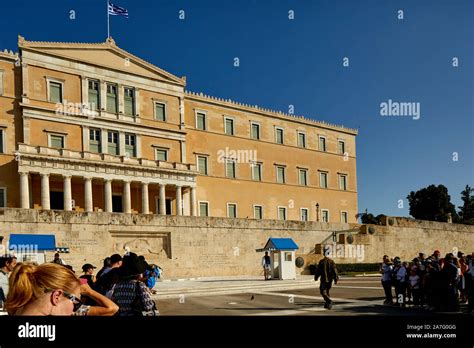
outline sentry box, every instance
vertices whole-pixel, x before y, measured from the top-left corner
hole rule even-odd
[[[264,248],[256,249],[257,252],[263,252],[268,251],[271,259],[271,275],[272,279],[278,279],[282,280],[289,279],[296,279],[295,251],[299,249],[298,245],[290,238],[270,238],[267,242]]]

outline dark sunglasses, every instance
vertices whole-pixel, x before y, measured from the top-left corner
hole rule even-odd
[[[75,312],[81,307],[82,303],[77,297],[69,293],[64,291],[63,294],[64,296],[70,300],[73,304],[74,308],[73,307],[73,312]]]

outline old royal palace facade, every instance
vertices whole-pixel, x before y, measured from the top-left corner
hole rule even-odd
[[[19,37],[19,54],[0,52],[0,207],[68,210],[84,212],[109,212],[203,216],[258,219],[275,219],[338,222],[356,222],[357,206],[356,152],[355,144],[356,130],[186,91],[186,80],[173,75],[119,48],[110,37],[105,43],[75,43],[35,42]]]

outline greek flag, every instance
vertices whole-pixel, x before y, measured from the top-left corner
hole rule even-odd
[[[128,10],[119,6],[113,4],[109,2],[108,3],[108,14],[110,15],[121,16],[125,16],[127,19],[128,17]]]

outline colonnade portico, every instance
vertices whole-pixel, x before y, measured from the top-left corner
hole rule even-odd
[[[191,198],[189,211],[191,216],[197,216],[197,210],[196,189],[195,185],[177,184],[168,184],[163,182],[155,181],[142,182],[131,179],[120,179],[100,178],[89,176],[84,177],[66,174],[52,174],[39,173],[41,180],[41,207],[46,210],[50,210],[50,180],[51,176],[62,178],[64,206],[64,211],[72,211],[74,207],[72,195],[72,177],[76,178],[80,177],[83,181],[84,187],[84,211],[88,212],[92,212],[94,208],[93,183],[103,183],[103,199],[105,212],[113,212],[113,202],[112,198],[113,194],[112,186],[114,182],[122,184],[122,197],[123,213],[132,213],[132,206],[131,202],[132,198],[131,187],[132,183],[139,183],[141,188],[141,214],[150,214],[150,197],[149,193],[150,187],[158,188],[159,196],[158,214],[166,215],[166,187],[174,187],[176,191],[175,201],[176,203],[176,215],[184,215],[183,210],[183,190],[189,190]],[[26,209],[31,208],[30,199],[29,176],[37,173],[19,172],[20,178],[20,193],[21,207]]]

